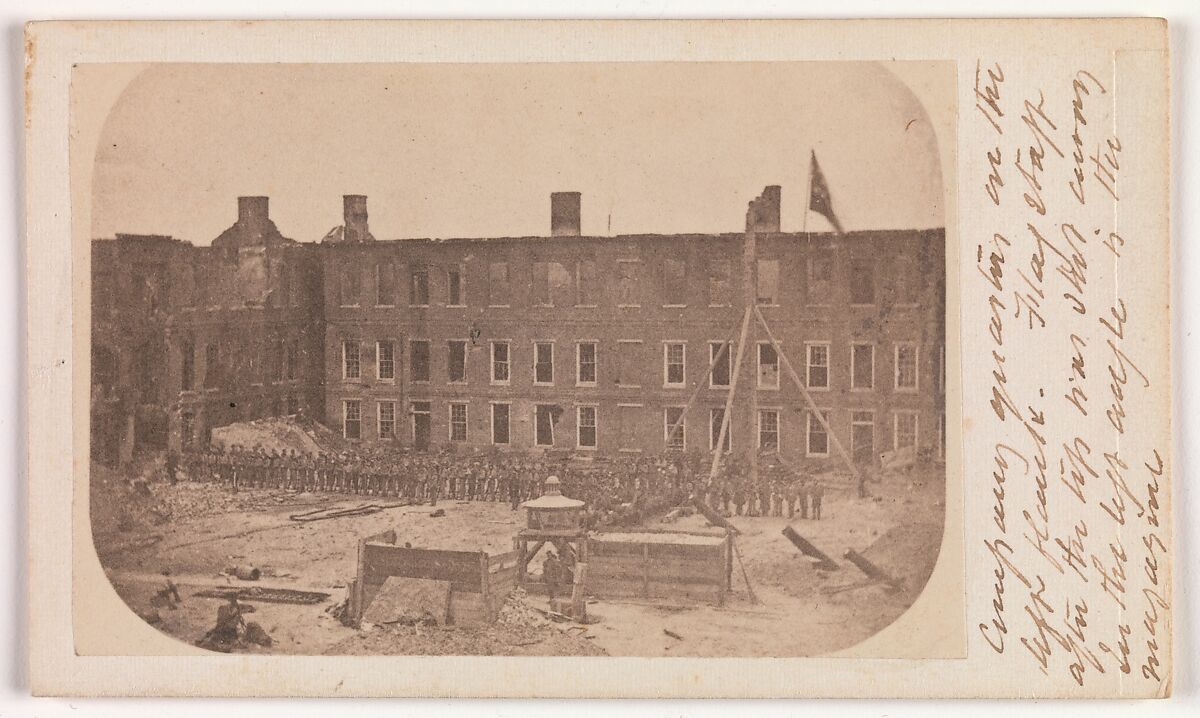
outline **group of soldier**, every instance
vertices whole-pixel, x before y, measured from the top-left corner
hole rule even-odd
[[[578,462],[542,455],[496,454],[410,453],[384,447],[316,453],[234,445],[225,450],[215,446],[168,455],[166,470],[170,481],[182,474],[192,481],[218,481],[236,491],[241,488],[266,488],[389,496],[433,504],[440,500],[503,502],[516,510],[522,502],[541,496],[543,480],[551,474],[559,476],[564,494],[586,502],[586,520],[592,524],[636,525],[648,518],[667,514],[672,508],[699,501],[727,516],[807,518],[820,519],[825,488],[821,481],[777,465],[764,468],[753,481],[744,463],[734,459],[726,462],[710,480],[706,457],[687,454],[623,457],[608,461]]]

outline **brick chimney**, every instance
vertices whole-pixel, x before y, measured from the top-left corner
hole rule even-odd
[[[269,197],[263,196],[239,196],[238,201],[238,224],[242,225],[252,235],[262,234],[269,225]]]
[[[343,195],[345,241],[360,242],[367,241],[373,238],[370,234],[368,227],[367,197],[363,195]]]
[[[553,192],[551,196],[551,236],[581,236],[581,192]]]
[[[756,232],[771,233],[777,233],[781,231],[781,187],[777,185],[766,186],[756,201],[755,223],[754,228]]]

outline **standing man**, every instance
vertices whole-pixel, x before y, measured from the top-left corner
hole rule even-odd
[[[812,501],[812,511],[814,520],[820,520],[822,503],[824,492],[824,487],[821,481],[817,480],[813,484],[811,491]]]

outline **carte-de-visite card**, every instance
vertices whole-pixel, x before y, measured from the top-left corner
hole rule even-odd
[[[1169,115],[1166,24],[1162,20],[1023,20],[32,23],[26,35],[31,666],[34,692],[54,695],[750,697],[833,696],[1156,697],[1170,694],[1172,670]]]

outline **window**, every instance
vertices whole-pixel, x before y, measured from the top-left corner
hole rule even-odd
[[[533,294],[532,303],[536,306],[549,306],[564,305],[573,300],[566,295],[572,284],[570,274],[564,266],[557,262],[535,262],[533,266]]]
[[[663,269],[663,304],[667,306],[685,306],[687,302],[686,295],[686,264],[684,260],[668,258],[664,260]]]
[[[709,387],[730,387],[731,373],[731,365],[730,354],[733,348],[729,342],[709,342],[710,363],[712,367],[709,383]]]
[[[507,262],[492,262],[489,266],[488,300],[490,306],[510,306],[510,284],[508,266]]]
[[[643,362],[643,342],[634,340],[619,340],[617,356],[617,382],[619,386],[628,387],[637,387],[641,385],[641,378],[645,369]]]
[[[195,349],[192,340],[186,340],[182,343],[181,350],[181,387],[183,391],[190,391],[194,389],[195,383]]]
[[[756,302],[760,305],[777,305],[779,301],[779,261],[774,259],[760,259],[757,263],[757,281]]]
[[[284,377],[284,343],[271,343],[270,368],[271,372],[270,377],[272,381],[277,382],[282,381]]]
[[[426,382],[430,381],[430,342],[427,340],[414,340],[410,342],[410,362],[411,380],[414,382]]]
[[[597,380],[597,345],[593,342],[582,342],[577,345],[577,385],[595,385]]]
[[[343,436],[347,439],[361,439],[361,400],[343,400]]]
[[[641,265],[639,260],[618,260],[617,265],[617,277],[618,307],[640,307],[639,292]]]
[[[183,448],[190,448],[194,442],[195,428],[195,416],[193,412],[189,411],[185,411],[181,413],[180,422],[180,438]]]
[[[619,425],[618,444],[618,451],[625,452],[639,451],[643,442],[644,428],[640,420],[643,410],[642,404],[620,404],[618,408]]]
[[[875,461],[874,438],[874,414],[870,411],[854,411],[851,415],[851,451],[854,462],[867,465],[873,465]]]
[[[710,411],[710,426],[709,451],[715,450],[718,441],[720,437],[721,427],[724,418],[725,412],[724,408],[712,408]],[[726,428],[723,446],[723,452],[728,454],[731,450],[731,443],[732,425]]]
[[[904,411],[899,411],[894,413],[894,443],[893,448],[897,450],[904,448],[917,446],[918,420],[918,412]]]
[[[849,282],[850,294],[850,304],[855,305],[869,305],[875,303],[875,289],[874,260],[869,258],[856,258],[851,261]]]
[[[710,262],[708,268],[708,302],[710,306],[730,306],[732,299],[732,288],[730,279],[731,273],[731,261],[723,259],[715,259]]]
[[[292,294],[293,270],[290,265],[284,265],[279,272],[279,276],[280,286],[277,292],[273,291],[270,298],[272,306],[287,306],[289,298]]]
[[[343,351],[343,379],[361,379],[360,344],[356,341],[343,341],[342,347]]]
[[[917,346],[912,343],[897,343],[895,347],[895,383],[894,388],[898,391],[916,391],[918,387],[917,366]]]
[[[377,343],[377,376],[380,381],[394,381],[395,377],[395,349],[394,342],[390,340],[382,340]]]
[[[576,298],[575,302],[577,306],[597,306],[598,293],[598,280],[596,264],[594,260],[588,259],[577,262],[576,269]]]
[[[670,387],[680,387],[684,385],[686,376],[685,367],[685,343],[669,342],[664,344],[664,385]]]
[[[777,451],[779,447],[779,411],[770,409],[759,410],[758,421],[758,448],[767,451]]]
[[[208,388],[218,387],[220,380],[219,347],[216,343],[206,345],[205,350],[205,363],[204,386]]]
[[[409,304],[412,306],[428,306],[429,302],[429,282],[428,271],[423,267],[412,269],[410,276],[410,289]]]
[[[827,456],[829,452],[829,437],[825,426],[814,412],[807,412],[806,452],[808,456]],[[827,424],[829,415],[828,410],[821,410],[821,416]]]
[[[597,447],[597,409],[593,406],[579,406],[577,410],[577,447],[583,449],[593,449]]]
[[[829,368],[829,357],[830,347],[828,343],[810,343],[806,345],[807,355],[806,382],[809,389],[828,389],[830,385]]]
[[[510,443],[510,414],[511,408],[509,404],[503,403],[495,403],[491,405],[491,421],[492,443],[498,445],[506,445]]]
[[[380,439],[395,439],[395,401],[381,401],[378,405],[378,434]]]
[[[532,275],[532,292],[531,303],[535,306],[549,306],[552,304],[550,296],[550,287],[548,277],[548,263],[539,261],[533,263]]]
[[[939,351],[937,365],[937,373],[938,391],[941,395],[945,393],[946,368],[945,363],[945,347],[944,344],[939,347]]]
[[[447,306],[460,307],[466,305],[463,283],[463,273],[462,266],[458,265],[447,269]]]
[[[344,267],[341,272],[339,286],[341,306],[358,306],[360,293],[360,273],[358,267]]]
[[[811,305],[820,305],[829,304],[832,291],[833,267],[833,256],[830,250],[820,250],[815,252],[808,258],[807,267],[807,303]]]
[[[545,385],[553,385],[554,379],[553,343],[549,343],[540,342],[534,344],[535,350],[534,384]]]
[[[294,380],[297,378],[298,354],[298,348],[296,342],[292,341],[284,344],[285,368],[284,372],[286,380]]]
[[[376,306],[394,306],[396,302],[396,290],[394,265],[390,263],[378,264],[376,268],[377,280],[377,287]]]
[[[897,304],[912,305],[917,302],[920,292],[920,276],[916,269],[916,265],[913,259],[906,255],[902,254],[894,258],[894,294]]]
[[[946,424],[945,415],[944,412],[938,415],[938,435],[937,454],[939,458],[944,460],[946,457]]]
[[[289,306],[296,307],[300,305],[301,299],[303,275],[298,268],[288,265],[288,271],[291,277],[288,284],[288,302]]]
[[[874,386],[874,345],[857,343],[851,346],[852,365],[851,370],[851,390],[872,390]]]
[[[549,447],[554,445],[554,425],[557,413],[557,407],[550,405],[535,405],[535,445]]]
[[[684,450],[686,445],[685,437],[684,407],[665,407],[664,412],[664,436],[665,444],[668,449]]]
[[[447,376],[449,383],[464,383],[467,381],[466,370],[466,341],[460,340],[451,340],[447,342],[448,349]]]
[[[757,386],[761,389],[779,389],[780,383],[779,358],[773,345],[767,341],[758,343],[758,359]]]
[[[298,398],[294,395],[288,395],[286,398],[286,410],[288,415],[297,415],[300,411],[300,403]]]
[[[457,442],[463,442],[467,441],[468,435],[468,405],[465,403],[449,403],[449,410],[450,417],[449,426],[449,440]]]
[[[491,345],[492,356],[491,371],[491,380],[493,384],[508,384],[510,380],[510,346],[508,342],[493,342]]]

